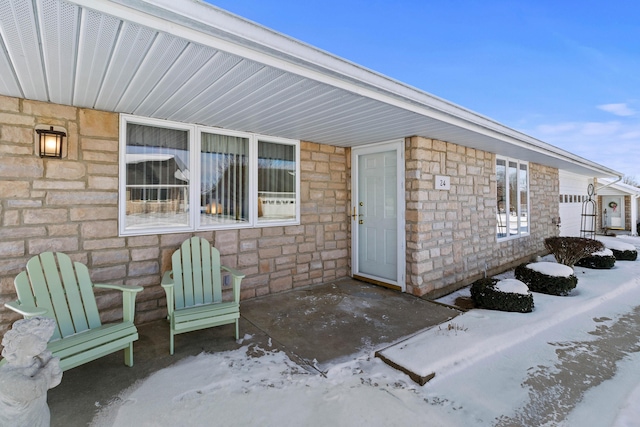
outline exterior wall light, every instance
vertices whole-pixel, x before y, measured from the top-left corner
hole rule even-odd
[[[36,132],[38,135],[39,154],[41,158],[62,158],[63,150],[64,137],[66,137],[66,133],[64,131],[54,130],[53,125],[48,128],[36,128]]]

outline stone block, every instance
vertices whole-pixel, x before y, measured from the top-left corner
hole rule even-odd
[[[15,198],[30,198],[30,183],[27,181],[16,181],[2,180],[0,183],[0,199]]]
[[[33,147],[35,143],[35,133],[33,128],[29,127],[3,125],[0,129],[0,139],[5,142],[27,145]]]
[[[77,208],[71,208],[69,211],[70,220],[75,222],[94,221],[101,220],[118,219],[118,211],[117,207],[79,207]]]
[[[118,182],[119,182],[117,177],[95,176],[90,176],[88,181],[90,189],[99,190],[107,190],[118,191]]]
[[[128,247],[158,246],[159,239],[157,235],[148,235],[146,236],[138,236],[128,237],[126,241]]]
[[[88,109],[79,109],[78,112],[80,135],[85,136],[97,137],[114,138],[118,137],[119,124],[118,115],[114,113]]]
[[[146,248],[132,249],[131,252],[131,257],[132,261],[158,260],[160,255],[160,249],[157,247],[150,247]]]
[[[126,265],[114,265],[116,266],[101,267],[97,268],[93,267],[90,268],[90,272],[93,283],[112,283],[123,280],[127,276],[126,271]]]
[[[14,97],[2,96],[0,94],[0,111],[15,112],[19,112],[20,107],[19,100],[19,99]]]
[[[62,180],[77,180],[83,178],[86,174],[86,168],[84,164],[74,161],[59,160],[55,162],[48,162],[47,161],[45,179]]]
[[[0,242],[0,257],[20,257],[25,255],[25,243],[22,239],[22,241],[4,241]]]
[[[28,251],[29,255],[36,255],[46,251],[59,252],[76,252],[79,248],[79,242],[77,237],[57,237],[53,238],[45,238],[28,240]]]
[[[57,224],[53,225],[48,225],[47,228],[49,236],[78,236],[78,228],[79,228],[78,224]]]
[[[81,225],[81,234],[84,239],[111,238],[118,235],[117,221],[93,221],[89,222],[86,222]]]
[[[21,125],[27,127],[34,128],[36,123],[34,117],[21,114],[7,113],[0,113],[0,122],[4,125]]]
[[[92,251],[91,256],[92,266],[102,266],[116,264],[122,264],[126,263],[130,261],[130,252],[126,249],[111,249],[113,250]]]
[[[90,251],[104,249],[125,248],[125,238],[112,238],[110,239],[103,239],[91,240],[85,239],[83,242],[83,250]]]
[[[30,225],[60,223],[66,223],[68,220],[68,211],[65,209],[59,209],[46,208],[42,209],[31,209],[23,211],[23,219],[25,225]]]
[[[160,267],[157,261],[144,261],[142,262],[133,262],[129,263],[129,270],[128,275],[132,277],[147,275],[160,275]]]
[[[51,191],[47,193],[46,202],[49,205],[113,205],[117,205],[118,196],[117,192],[97,191],[87,191],[67,192]]]
[[[27,158],[2,156],[4,157],[0,157],[0,178],[10,178],[8,179],[25,178],[35,179],[43,177],[44,169],[43,161],[39,158]]]
[[[58,119],[76,120],[76,108],[74,107],[51,103],[31,100],[23,99],[23,112],[28,115]]]

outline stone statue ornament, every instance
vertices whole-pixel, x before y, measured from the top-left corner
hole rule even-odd
[[[2,339],[2,356],[6,359],[6,363],[0,367],[0,426],[31,427],[50,426],[50,413],[47,404],[47,391],[61,383],[62,371],[59,364],[59,358],[53,356],[46,346],[56,327],[55,320],[42,317],[35,317],[16,321]]]

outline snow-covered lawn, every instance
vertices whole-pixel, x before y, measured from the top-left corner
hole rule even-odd
[[[535,310],[526,314],[473,309],[445,324],[423,332],[384,351],[386,357],[422,373],[436,372],[435,378],[421,387],[402,373],[388,366],[370,353],[353,355],[352,360],[334,366],[323,375],[311,373],[296,365],[284,353],[253,345],[250,335],[244,338],[245,346],[235,351],[197,356],[160,371],[122,394],[121,398],[102,409],[93,426],[392,426],[420,425],[435,426],[638,426],[640,387],[640,261],[618,261],[612,270],[593,270],[575,267],[578,285],[569,296],[559,297],[534,293]],[[640,246],[640,238],[625,237],[625,242]],[[451,299],[469,292],[467,288],[447,298]],[[498,278],[508,279],[513,277],[505,273]]]

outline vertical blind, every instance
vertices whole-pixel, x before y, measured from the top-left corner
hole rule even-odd
[[[227,222],[231,221],[240,222],[248,221],[249,209],[249,183],[248,170],[249,142],[248,138],[243,137],[206,133],[201,133],[201,212],[204,212],[201,220],[205,223]]]

